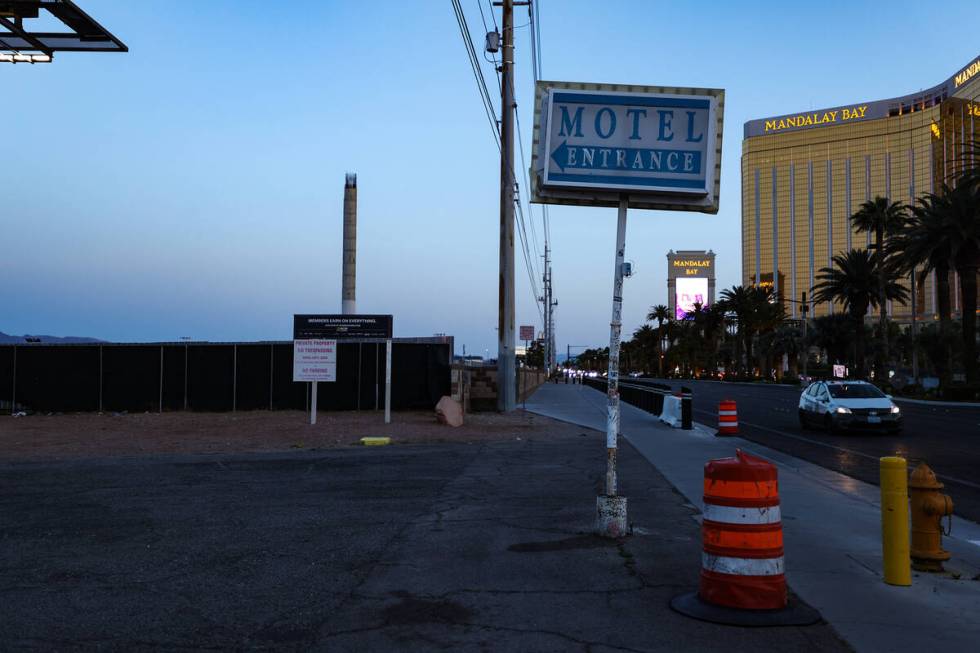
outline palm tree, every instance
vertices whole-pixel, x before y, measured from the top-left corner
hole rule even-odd
[[[879,325],[882,341],[877,367],[878,378],[885,378],[885,368],[888,360],[887,317],[887,303],[883,298],[888,281],[886,277],[888,267],[885,263],[886,256],[885,245],[886,239],[901,230],[908,220],[908,207],[900,202],[891,202],[888,198],[877,196],[872,200],[862,203],[856,213],[851,216],[851,221],[858,232],[874,232],[876,252],[882,263],[877,266],[878,278],[878,289]]]
[[[912,210],[912,216],[904,229],[891,240],[892,259],[907,273],[914,272],[918,267],[920,284],[930,272],[935,272],[940,336],[943,341],[948,339],[951,328],[952,313],[950,287],[950,272],[952,265],[952,255],[948,240],[944,234],[944,217],[948,210],[947,186],[940,194],[927,194],[919,198]],[[952,349],[948,349],[944,361],[934,361],[941,366],[940,372],[944,385],[948,384],[952,368]]]
[[[726,312],[734,314],[737,327],[735,343],[736,375],[740,374],[744,370],[742,354],[743,346],[747,354],[746,358],[751,366],[751,315],[754,309],[753,287],[739,286],[733,286],[732,288],[723,290],[721,294],[721,306]]]
[[[671,318],[670,309],[665,305],[660,304],[651,307],[646,317],[647,321],[654,320],[658,321],[658,329],[666,321]]]
[[[980,265],[980,186],[968,183],[961,183],[952,189],[944,185],[941,199],[934,198],[941,217],[940,238],[950,255],[950,259],[960,277],[964,365],[968,384],[973,385],[977,383],[976,336],[977,276]]]
[[[847,352],[856,339],[853,321],[851,315],[838,313],[814,318],[812,322],[812,327],[808,333],[806,346],[814,345],[827,352],[828,358],[833,361],[843,361],[848,359]],[[862,323],[860,331],[863,335],[866,329]]]
[[[834,266],[821,268],[817,276],[818,283],[813,287],[813,299],[818,303],[839,301],[850,316],[855,328],[856,362],[857,374],[860,378],[865,376],[864,318],[870,307],[877,307],[889,300],[897,300],[904,303],[908,298],[908,290],[896,282],[894,273],[884,275],[886,282],[884,287],[880,286],[882,275],[877,274],[883,258],[864,249],[853,249],[846,253],[841,253],[833,257]]]
[[[902,263],[906,269],[919,264],[927,271],[936,270],[941,340],[949,336],[951,317],[949,271],[954,268],[960,276],[962,319],[963,360],[968,383],[973,386],[977,381],[976,340],[977,272],[980,265],[980,185],[970,182],[965,172],[959,184],[953,187],[943,184],[939,193],[926,194],[920,200],[906,231],[896,240],[895,249],[905,257]],[[951,354],[944,365],[946,379],[951,371]]]
[[[803,348],[803,342],[802,331],[796,327],[783,324],[768,334],[767,341],[768,347],[779,360],[786,355],[790,374],[798,377],[798,365],[799,355]],[[781,378],[782,374],[781,360],[776,364],[777,378]]]
[[[659,370],[659,376],[663,377],[663,355],[661,343],[663,339],[663,326],[665,322],[669,322],[671,316],[669,308],[665,305],[660,305],[652,306],[646,317],[647,320],[657,320],[657,350]]]
[[[702,328],[702,334],[707,344],[706,350],[709,355],[705,363],[705,367],[710,367],[712,377],[717,370],[719,347],[719,340],[723,338],[725,331],[725,310],[716,303],[705,308],[703,314],[701,326]]]
[[[659,337],[657,331],[653,327],[648,324],[644,324],[634,331],[632,340],[636,345],[638,354],[642,361],[643,371],[649,373],[652,369],[652,362],[654,357],[658,355],[659,347]]]

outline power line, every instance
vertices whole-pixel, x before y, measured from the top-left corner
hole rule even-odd
[[[485,110],[490,121],[495,142],[499,151],[501,149],[499,125],[490,94],[487,88],[481,65],[475,51],[471,35],[460,0],[452,0],[454,10],[462,38]],[[520,195],[520,186],[516,183],[517,176],[511,167],[511,173],[515,181],[515,197],[519,226],[518,233],[526,270],[528,274],[533,301],[542,320],[543,316],[539,301],[539,293],[537,287],[535,257],[530,254],[530,245],[526,231],[526,222]],[[482,5],[478,0],[482,23],[486,29],[487,25]],[[532,235],[534,239],[536,252],[536,235],[532,219]],[[491,7],[491,16],[496,29],[496,19]],[[521,148],[523,162],[523,141],[518,137]],[[498,72],[498,90],[502,87]],[[515,87],[511,83],[511,91]],[[518,120],[518,130],[520,130],[519,119]],[[495,70],[497,64],[494,58]]]
[[[491,16],[494,25],[495,31],[499,32],[499,28],[493,11],[493,7],[492,0],[486,0],[489,8],[489,12]],[[482,4],[481,7],[482,10]]]
[[[522,246],[527,247],[526,222],[530,222],[533,250],[536,254],[539,248],[536,231],[534,227],[533,214],[530,207],[529,196],[526,200],[528,207],[528,213],[531,217],[530,221],[525,219],[523,209],[520,203],[520,185],[516,186],[515,193],[518,198],[518,213],[520,229],[523,234],[522,239]],[[526,169],[525,160],[519,115],[515,110],[515,116],[517,120],[518,134],[518,142],[520,147],[522,166]],[[534,270],[529,270],[532,279],[536,279],[538,275],[536,265],[536,257],[524,252],[525,260],[529,260]],[[477,0],[477,5],[481,15],[481,20],[485,29],[488,29],[482,3]],[[495,55],[492,60],[497,75],[498,91],[502,90],[499,70],[497,66],[497,61]],[[512,81],[511,83],[511,93],[517,108],[516,92]],[[496,30],[497,25],[491,4],[490,13]],[[531,289],[535,291],[535,302],[539,301],[536,287]],[[517,175],[511,167],[511,172],[517,184]],[[529,179],[525,173],[524,177],[528,184],[525,188],[529,189]]]
[[[468,25],[459,0],[452,0],[454,10],[462,38],[477,86],[498,150],[500,150],[500,133],[495,109],[482,72],[482,68],[476,55]]]

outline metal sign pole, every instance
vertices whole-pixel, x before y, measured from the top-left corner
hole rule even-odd
[[[608,382],[606,495],[615,497],[617,493],[616,458],[617,454],[617,441],[620,422],[620,404],[618,388],[619,382],[619,360],[621,333],[623,270],[628,199],[625,195],[619,200],[614,281],[609,351]]]
[[[389,337],[386,341],[386,369],[385,392],[385,424],[390,424],[391,420],[391,385],[392,373],[391,369],[392,353],[392,341]]]
[[[315,381],[312,382],[311,397],[311,401],[310,405],[311,407],[310,422],[311,426],[316,424],[317,412],[317,391],[318,383]]]
[[[626,497],[617,495],[617,476],[616,469],[618,432],[620,423],[619,372],[624,254],[628,196],[624,194],[619,200],[613,294],[608,367],[607,450],[607,467],[605,489],[605,494],[597,497],[596,532],[605,537],[621,537],[627,534],[627,518]]]

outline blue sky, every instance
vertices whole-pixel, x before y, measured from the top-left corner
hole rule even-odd
[[[5,159],[0,210],[0,332],[91,336],[117,341],[289,339],[295,312],[340,312],[342,181],[347,170],[359,174],[358,309],[364,313],[394,313],[395,336],[456,335],[457,351],[496,352],[499,160],[448,0],[374,2],[213,0],[78,0],[81,6],[131,47],[128,55],[62,53],[52,65],[0,67],[3,92]],[[624,292],[624,330],[639,327],[650,304],[665,303],[667,249],[713,249],[717,254],[718,289],[740,283],[740,158],[742,125],[747,119],[901,95],[939,83],[979,53],[970,2],[889,2],[885,13],[878,2],[768,3],[539,0],[544,79],[726,88],[726,126],[719,215],[630,211],[626,253],[636,272]],[[616,209],[550,208],[558,347],[608,342]],[[518,100],[525,148],[530,146],[532,84],[528,27],[517,29]],[[518,254],[518,323],[540,323],[526,272]],[[477,48],[483,32],[477,0],[462,0]],[[542,245],[541,208],[531,207],[537,238]],[[486,64],[487,85],[496,87],[491,65]],[[518,9],[516,25],[526,25],[526,10]]]

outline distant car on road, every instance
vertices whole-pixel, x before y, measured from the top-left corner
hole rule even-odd
[[[883,394],[875,385],[862,381],[816,381],[808,386],[801,395],[799,403],[799,419],[802,428],[806,429],[813,425],[820,425],[828,431],[833,432],[841,429],[862,427],[884,429],[894,433],[900,431],[902,426],[902,417],[899,407],[895,405],[890,396]]]

